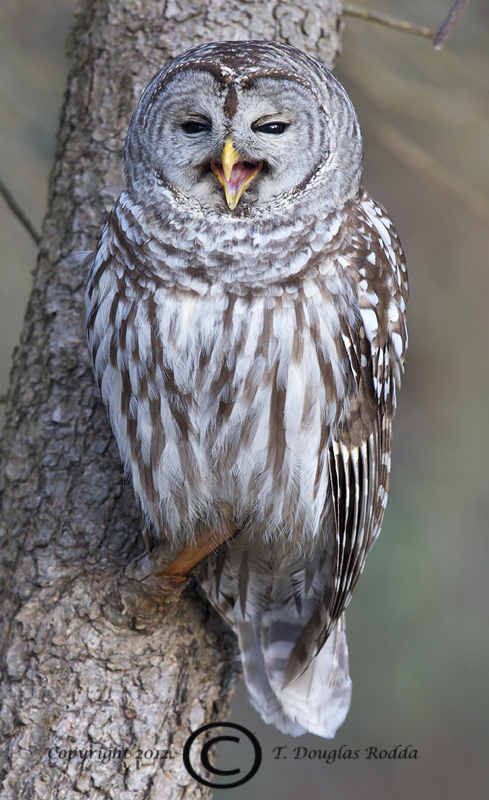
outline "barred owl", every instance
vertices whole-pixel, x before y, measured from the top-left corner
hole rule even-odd
[[[124,151],[126,187],[115,204],[90,262],[87,292],[87,332],[94,370],[126,470],[132,479],[147,527],[177,555],[200,537],[208,540],[207,557],[195,572],[208,597],[237,633],[250,700],[266,721],[295,736],[308,731],[331,738],[347,714],[351,696],[344,612],[382,521],[387,498],[392,420],[407,340],[405,314],[408,289],[403,252],[389,215],[361,188],[362,140],[354,108],[342,86],[319,62],[289,45],[249,40],[197,46],[173,60],[152,79],[133,114]]]

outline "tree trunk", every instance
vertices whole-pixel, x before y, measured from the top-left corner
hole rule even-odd
[[[109,211],[123,186],[121,153],[130,115],[149,78],[172,57],[195,44],[218,39],[276,39],[306,50],[331,66],[339,41],[340,0],[308,0],[298,5],[262,0],[86,0],[75,18],[68,46],[70,69],[41,249],[20,346],[15,353],[2,451],[2,638],[2,798],[149,798],[209,797],[212,790],[191,779],[182,762],[182,749],[191,732],[206,723],[227,718],[231,689],[237,673],[235,639],[192,586],[167,599],[144,592],[126,569],[144,550],[132,488],[124,482],[117,450],[91,374],[84,338],[84,275],[65,258],[72,252],[93,249]]]

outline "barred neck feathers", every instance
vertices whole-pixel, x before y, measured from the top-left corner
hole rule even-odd
[[[139,265],[143,272],[167,285],[196,291],[200,294],[208,292],[210,285],[219,284],[238,294],[254,293],[277,284],[277,291],[295,291],[299,282],[333,273],[333,258],[341,249],[344,236],[345,213],[343,209],[331,211],[321,219],[309,214],[284,215],[282,220],[263,218],[258,226],[255,219],[230,217],[208,212],[188,214],[169,192],[165,203],[143,208],[126,189],[120,197],[111,215],[107,232],[120,252],[136,250]]]

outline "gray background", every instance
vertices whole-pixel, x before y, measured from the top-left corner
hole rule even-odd
[[[255,732],[263,748],[263,765],[253,781],[238,789],[215,791],[218,800],[251,797],[292,800],[300,796],[400,800],[416,797],[449,800],[486,798],[488,781],[488,535],[487,455],[489,448],[488,399],[489,203],[489,9],[484,0],[473,0],[444,50],[435,54],[429,42],[347,17],[342,50],[335,72],[349,92],[356,107],[365,137],[365,186],[393,215],[407,254],[411,288],[409,316],[410,347],[395,429],[391,493],[382,535],[371,554],[347,615],[354,694],[350,714],[333,742],[308,736],[295,741],[262,724],[239,686],[231,719]],[[0,9],[0,175],[40,229],[66,72],[64,44],[75,0],[3,0]],[[0,393],[6,391],[12,349],[18,340],[37,250],[0,198]],[[450,7],[451,0],[370,0],[368,6],[436,29]],[[328,764],[322,759],[293,759],[295,746],[324,751],[341,746],[360,751],[359,759]],[[399,744],[417,749],[418,760],[378,761],[365,759],[366,746],[390,750]],[[220,767],[240,766],[234,751],[222,749]],[[272,748],[287,744],[286,759],[275,760]]]

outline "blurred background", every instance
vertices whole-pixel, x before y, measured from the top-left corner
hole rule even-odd
[[[436,54],[429,41],[346,16],[342,53],[334,70],[356,105],[365,140],[365,187],[386,206],[397,226],[407,255],[411,289],[409,314],[410,348],[395,426],[391,491],[384,525],[347,613],[353,693],[352,710],[333,742],[309,736],[294,740],[264,725],[247,702],[243,685],[237,688],[231,719],[256,733],[263,750],[263,766],[252,781],[237,789],[215,791],[218,800],[239,800],[250,797],[291,800],[303,795],[341,800],[407,800],[416,797],[434,800],[486,799],[489,782],[489,638],[488,633],[489,503],[487,454],[489,450],[489,6],[484,0],[472,0],[444,49]],[[2,0],[0,15],[0,176],[40,230],[66,73],[64,45],[75,0]],[[0,197],[0,394],[6,392],[12,351],[19,337],[37,249]],[[447,14],[452,0],[364,0],[363,6],[436,29]],[[328,751],[342,745],[361,751],[357,760],[293,759],[294,747]],[[366,760],[365,747],[391,750],[399,744],[417,750],[417,760]],[[221,768],[234,767],[232,752],[221,752]],[[275,759],[273,749],[285,745],[288,758]]]

